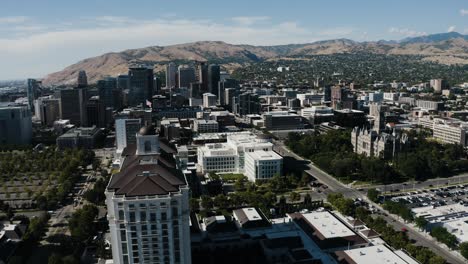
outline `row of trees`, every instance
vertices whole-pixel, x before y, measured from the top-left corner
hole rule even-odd
[[[342,194],[338,193],[333,194],[329,194],[327,198],[333,207],[346,215],[352,216],[364,222],[369,227],[378,232],[385,241],[394,248],[405,249],[406,251],[420,262],[426,264],[443,264],[447,262],[444,259],[434,253],[430,249],[421,246],[417,246],[410,240],[405,232],[394,230],[383,218],[379,217],[374,218],[368,210],[361,206],[350,206],[350,210],[344,207],[347,204],[354,204],[352,199],[345,198]]]
[[[398,182],[406,179],[421,180],[437,177],[446,177],[458,173],[468,171],[468,162],[466,153],[461,145],[449,144],[441,144],[434,141],[427,140],[428,133],[412,131],[408,132],[409,143],[395,159],[391,160],[383,160],[379,158],[370,157],[354,154],[351,143],[349,129],[340,131],[330,131],[324,134],[315,134],[301,135],[297,133],[290,133],[286,142],[287,146],[295,152],[302,156],[312,160],[321,168],[338,178],[350,181],[357,180],[378,183],[387,183]]]
[[[393,214],[399,215],[404,220],[408,222],[412,222],[414,219],[413,215],[411,211],[404,203],[400,202],[396,202],[389,200],[384,202],[383,207],[386,210]]]

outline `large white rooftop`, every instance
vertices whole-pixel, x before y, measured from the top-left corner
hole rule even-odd
[[[260,161],[269,160],[278,160],[282,159],[282,156],[273,151],[270,151],[258,150],[254,152],[248,152],[245,154],[256,160],[262,160]]]
[[[262,219],[260,215],[255,208],[251,207],[247,208],[242,208],[242,210],[246,216],[249,221],[253,221],[262,220]]]
[[[344,251],[345,254],[356,263],[363,264],[374,264],[378,263],[385,264],[418,264],[418,262],[409,257],[402,252],[398,252],[399,254],[390,250],[387,246],[383,245],[379,245],[375,246],[371,246],[363,248],[358,248]],[[400,254],[405,255],[407,256],[400,256]]]
[[[320,212],[314,211],[316,212],[306,213],[302,216],[321,233],[325,239],[329,239],[334,238],[352,236],[356,234],[349,228],[328,211]]]

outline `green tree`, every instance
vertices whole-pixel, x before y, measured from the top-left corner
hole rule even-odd
[[[205,210],[209,210],[213,208],[213,203],[212,199],[209,196],[203,195],[201,197],[201,205]]]
[[[299,201],[301,198],[300,194],[296,192],[291,192],[289,196],[290,200],[293,201]]]
[[[417,227],[421,230],[424,230],[426,227],[428,223],[427,221],[424,217],[418,216],[420,217],[415,218],[415,223]]]
[[[431,233],[430,231],[431,236],[435,237],[437,240],[447,245],[449,248],[454,249],[455,249],[458,243],[456,236],[447,231],[448,230],[443,227],[439,226],[432,228]]]
[[[71,217],[69,221],[69,226],[72,237],[76,238],[80,241],[84,241],[94,235],[96,231],[96,226],[94,222],[98,214],[98,208],[93,205],[86,205],[82,208],[77,210]]]
[[[190,198],[190,207],[191,211],[198,211],[200,208],[200,201],[198,199],[194,198]]]
[[[468,242],[464,242],[459,245],[459,249],[462,256],[468,260]]]
[[[223,194],[218,194],[220,195],[215,196],[213,200],[213,204],[220,209],[227,209],[229,206],[229,201],[227,197]]]
[[[368,190],[367,195],[370,200],[374,202],[378,202],[378,198],[380,194],[381,193],[374,188],[372,188]]]

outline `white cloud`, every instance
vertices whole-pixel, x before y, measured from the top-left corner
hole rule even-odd
[[[353,29],[343,28],[314,28],[306,28],[295,22],[285,21],[276,23],[270,22],[266,25],[262,24],[249,24],[246,19],[236,19],[242,23],[234,24],[217,22],[209,20],[167,19],[141,20],[124,17],[103,16],[105,17],[83,18],[78,21],[62,21],[61,23],[45,25],[27,23],[15,33],[0,35],[0,61],[9,62],[0,64],[0,79],[6,79],[30,77],[42,77],[49,73],[60,70],[68,65],[89,57],[101,55],[103,53],[156,45],[160,46],[207,40],[219,40],[234,44],[269,45],[311,42],[324,39],[340,38],[345,34],[353,34]],[[267,21],[267,17],[255,21]],[[2,28],[0,23],[0,32]]]
[[[447,32],[454,32],[456,28],[457,27],[453,25],[451,26],[447,29]]]
[[[238,17],[235,17],[231,18],[234,22],[239,24],[242,25],[252,25],[259,22],[266,21],[270,20],[271,18],[267,16],[242,16]]]
[[[468,15],[468,9],[461,9],[460,12],[461,15],[463,16]]]
[[[406,37],[413,37],[427,35],[427,33],[425,32],[417,31],[406,28],[402,28],[392,27],[387,31],[390,33],[397,34]]]
[[[0,17],[0,25],[5,24],[18,24],[23,23],[29,20],[29,18],[25,16],[8,16],[6,17]]]

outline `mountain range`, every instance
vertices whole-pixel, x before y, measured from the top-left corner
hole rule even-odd
[[[137,63],[153,65],[156,71],[162,70],[165,64],[170,61],[182,62],[193,61],[208,61],[223,65],[226,69],[231,70],[246,64],[270,60],[302,59],[315,55],[326,55],[363,52],[368,53],[392,55],[421,55],[421,60],[445,64],[468,64],[468,36],[454,32],[408,38],[398,41],[389,41],[359,42],[347,39],[340,39],[321,41],[311,43],[268,46],[238,45],[230,44],[220,41],[204,41],[166,46],[155,46],[108,53],[94,57],[85,59],[67,67],[61,71],[49,74],[42,80],[45,85],[73,85],[76,81],[78,72],[84,69],[87,73],[89,82],[93,83],[106,76],[116,76],[127,72],[129,65]]]

